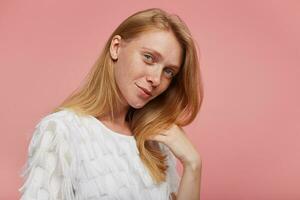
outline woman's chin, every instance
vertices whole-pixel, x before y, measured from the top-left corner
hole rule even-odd
[[[137,103],[132,103],[131,106],[132,107],[136,109],[139,109],[143,107],[148,103],[146,102],[135,102]]]

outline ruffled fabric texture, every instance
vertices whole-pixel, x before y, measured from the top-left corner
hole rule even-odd
[[[67,109],[48,115],[42,119],[36,126],[28,150],[28,159],[23,171],[22,176],[26,179],[19,191],[21,192],[21,200],[50,200],[54,199],[65,200],[94,200],[98,199],[111,200],[167,200],[171,199],[170,193],[177,193],[180,181],[180,178],[176,169],[176,158],[165,144],[160,143],[160,147],[165,151],[168,156],[168,166],[166,182],[156,185],[153,181],[147,169],[141,161],[134,137],[122,135],[109,129],[97,119],[91,116],[80,116],[70,110],[65,110]]]

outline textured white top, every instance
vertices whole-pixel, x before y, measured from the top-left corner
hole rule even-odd
[[[171,199],[170,195],[172,192],[177,193],[180,181],[180,177],[176,169],[176,159],[168,147],[162,143],[159,143],[160,147],[165,151],[168,156],[168,164],[167,177],[165,182],[156,186],[147,170],[141,161],[134,136],[130,136],[115,132],[110,129],[97,119],[91,115],[85,116],[80,116],[70,110],[65,109],[58,112],[50,114],[41,119],[35,128],[28,150],[28,160],[24,170],[22,176],[26,177],[23,186],[19,189],[22,200],[44,200],[48,199],[73,200],[99,200],[166,200]]]

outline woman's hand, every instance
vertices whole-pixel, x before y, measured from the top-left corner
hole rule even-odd
[[[161,142],[168,146],[169,148],[173,153],[180,161],[183,165],[185,167],[197,167],[202,164],[201,163],[201,159],[196,149],[186,136],[183,129],[175,124],[173,124],[170,129],[169,129],[164,132],[157,135],[151,137],[150,140],[154,140],[160,142]]]

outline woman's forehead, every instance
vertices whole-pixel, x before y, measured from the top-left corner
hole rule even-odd
[[[159,30],[161,31],[151,31],[143,33],[136,38],[129,42],[132,44],[133,48],[137,48],[139,50],[149,51],[155,54],[158,58],[163,59],[170,59],[174,61],[172,62],[176,62],[171,64],[175,66],[175,67],[180,65],[180,59],[182,52],[181,46],[177,39],[173,33],[168,31],[163,31]]]

